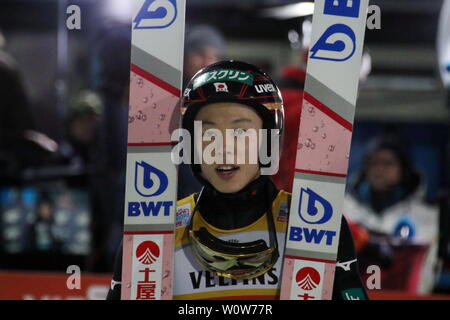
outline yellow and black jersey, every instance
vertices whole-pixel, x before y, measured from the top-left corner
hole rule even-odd
[[[250,280],[236,280],[217,276],[206,270],[197,262],[188,239],[186,230],[195,205],[194,194],[179,201],[177,206],[176,227],[174,284],[173,291],[174,299],[276,299],[279,293],[281,265],[282,259],[278,259],[277,263],[265,274]],[[204,226],[212,234],[222,240],[238,243],[262,239],[269,243],[268,221],[267,213],[251,224],[242,228],[227,230],[217,228],[208,223],[202,216],[200,211],[194,215],[193,230],[197,230]],[[279,247],[284,248],[285,235],[287,224],[288,203],[290,195],[284,191],[280,191],[272,204],[272,208]]]
[[[218,276],[205,269],[197,262],[188,239],[186,229],[190,222],[196,199],[194,194],[178,201],[176,213],[175,247],[173,289],[173,298],[186,300],[195,299],[220,299],[253,300],[278,299],[281,282],[280,278],[288,218],[289,203],[291,195],[284,191],[278,191],[272,203],[272,210],[278,242],[280,256],[273,268],[261,276],[248,280],[236,280]],[[262,239],[269,243],[269,237],[267,213],[260,216],[256,221],[242,228],[228,229],[220,229],[207,222],[199,209],[194,216],[193,230],[197,230],[201,227],[205,227],[212,234],[222,240],[234,242],[247,242]],[[367,297],[359,275],[357,263],[350,263],[347,268],[336,268],[335,278],[333,290],[333,299],[366,299]],[[351,234],[345,219],[343,218],[341,225],[340,239],[338,251],[338,262],[342,263],[356,261],[355,251]],[[121,282],[122,250],[118,251],[113,279],[116,283]],[[115,285],[108,295],[108,299],[120,299],[120,285]]]

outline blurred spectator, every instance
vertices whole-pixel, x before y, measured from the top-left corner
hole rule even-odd
[[[94,89],[99,95],[103,109],[99,121],[99,137],[96,151],[98,156],[95,160],[95,175],[90,186],[93,198],[93,218],[92,222],[93,242],[93,251],[88,263],[90,271],[105,272],[111,271],[116,250],[121,240],[123,232],[123,223],[125,184],[125,172],[127,145],[128,96],[130,73],[131,27],[127,24],[108,22],[100,31],[96,39],[95,57],[93,73]]]
[[[301,111],[303,102],[303,97],[306,74],[306,70],[311,37],[312,23],[310,19],[305,19],[302,24],[302,28],[301,37],[299,37],[297,31],[291,29],[290,34],[294,33],[297,36],[289,36],[291,43],[291,48],[297,52],[298,61],[296,65],[291,65],[284,67],[281,71],[280,81],[278,82],[283,99],[285,118],[284,136],[282,142],[279,169],[277,173],[271,177],[279,189],[285,190],[291,193],[294,176],[295,162],[297,151],[298,137]]]
[[[100,119],[102,112],[102,103],[99,96],[95,92],[88,90],[82,90],[76,97],[72,105],[71,113],[68,122],[68,139],[77,153],[82,158],[84,162],[88,162],[97,137]]]
[[[442,260],[441,281],[438,282],[436,291],[443,291],[450,294],[450,283],[448,279],[450,272],[450,191],[448,188],[443,192],[441,193],[438,200],[440,210],[440,218],[439,225],[440,229],[439,246],[439,256]]]
[[[46,153],[37,142],[32,142],[26,137],[30,130],[34,130],[35,126],[29,103],[22,79],[19,73],[18,66],[14,58],[4,51],[5,39],[0,29],[0,174],[3,178],[3,183],[5,183],[5,178],[15,179],[21,169],[24,167],[35,163],[41,155],[40,152]]]
[[[294,176],[295,162],[297,150],[298,135],[300,122],[300,117],[303,99],[304,88],[306,73],[306,60],[308,49],[306,48],[304,52],[305,60],[298,66],[286,66],[281,72],[281,78],[279,84],[280,90],[282,95],[285,114],[284,129],[284,136],[282,141],[280,161],[278,172],[272,176],[272,179],[279,189],[285,190],[291,193]]]
[[[210,25],[197,25],[187,29],[185,40],[184,61],[183,72],[183,88],[187,83],[200,69],[223,59],[225,47],[225,41],[221,33]],[[181,199],[193,193],[200,191],[202,186],[194,177],[189,164],[180,164],[178,170],[178,198]]]
[[[380,266],[382,270],[382,276],[381,283],[382,289],[392,289],[409,291],[413,293],[428,293],[432,291],[436,279],[438,262],[437,254],[439,231],[439,213],[437,208],[424,202],[425,188],[424,180],[413,167],[408,155],[405,143],[396,134],[387,134],[374,140],[369,146],[365,159],[363,168],[347,194],[344,203],[344,215],[356,225],[352,231],[359,249],[358,256],[362,271],[369,265],[374,264]]]
[[[185,49],[184,54],[183,79],[184,87],[193,75],[202,68],[218,61],[222,59],[224,55],[225,45],[225,41],[221,33],[213,27],[208,25],[198,25],[187,28],[185,39]]]
[[[439,72],[441,77],[442,82],[447,92],[447,107],[450,107],[450,34],[448,31],[450,28],[450,0],[443,0],[440,16],[439,23],[437,38],[437,52]]]
[[[58,238],[54,220],[55,204],[49,195],[42,193],[36,205],[36,217],[34,222],[30,225],[30,229],[28,234],[30,242],[29,243],[29,251],[60,253],[61,247],[61,242]]]
[[[99,95],[95,92],[90,90],[81,90],[75,97],[70,105],[69,117],[66,122],[66,139],[60,144],[59,151],[60,155],[74,171],[80,173],[74,177],[70,179],[69,183],[85,188],[89,183],[87,179],[89,174],[93,172],[92,167],[98,156],[98,138],[102,108],[102,102]]]

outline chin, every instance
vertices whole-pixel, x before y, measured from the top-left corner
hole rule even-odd
[[[207,172],[210,174],[204,174],[203,176],[218,192],[223,193],[235,193],[240,191],[246,187],[251,181],[257,178],[260,174],[256,174],[253,178],[248,175],[244,175],[243,172],[239,172],[236,176],[227,181],[223,180],[216,175],[215,171],[213,172]]]
[[[234,185],[232,186],[214,186],[216,190],[222,193],[235,193],[241,190],[243,187],[234,186]]]
[[[238,192],[243,189],[246,185],[247,184],[238,183],[234,182],[224,183],[217,183],[211,182],[211,183],[216,190],[222,193],[234,193]]]

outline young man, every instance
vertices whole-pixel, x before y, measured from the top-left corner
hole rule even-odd
[[[286,234],[290,194],[276,188],[268,175],[263,175],[263,169],[269,169],[273,164],[260,158],[251,162],[252,143],[245,144],[244,151],[239,152],[239,136],[243,136],[252,131],[257,133],[261,129],[269,130],[269,137],[266,142],[257,137],[258,150],[265,142],[268,159],[277,154],[272,149],[271,129],[278,129],[277,139],[281,138],[283,127],[283,104],[278,88],[268,76],[254,66],[238,61],[222,61],[200,70],[192,79],[185,90],[183,104],[183,127],[194,136],[196,131],[195,121],[201,121],[202,138],[191,143],[191,165],[194,175],[204,186],[201,192],[189,196],[177,202],[176,233],[173,294],[175,299],[275,299],[279,298],[283,251]],[[346,268],[340,267],[336,268],[333,299],[346,299],[345,290],[354,289],[360,294],[356,298],[367,299],[355,262],[346,264]],[[354,247],[347,223],[343,218],[339,246],[338,261],[342,263],[355,260]],[[226,138],[223,147],[210,153],[214,161],[195,162],[196,156],[202,157],[213,139],[221,135]],[[108,295],[108,299],[120,299],[121,253],[120,251],[113,280],[115,285]],[[211,137],[209,143],[205,137]]]

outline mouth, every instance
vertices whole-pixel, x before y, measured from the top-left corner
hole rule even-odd
[[[231,165],[220,165],[215,168],[216,172],[219,177],[220,178],[224,180],[228,180],[234,177],[240,168],[239,166]]]

